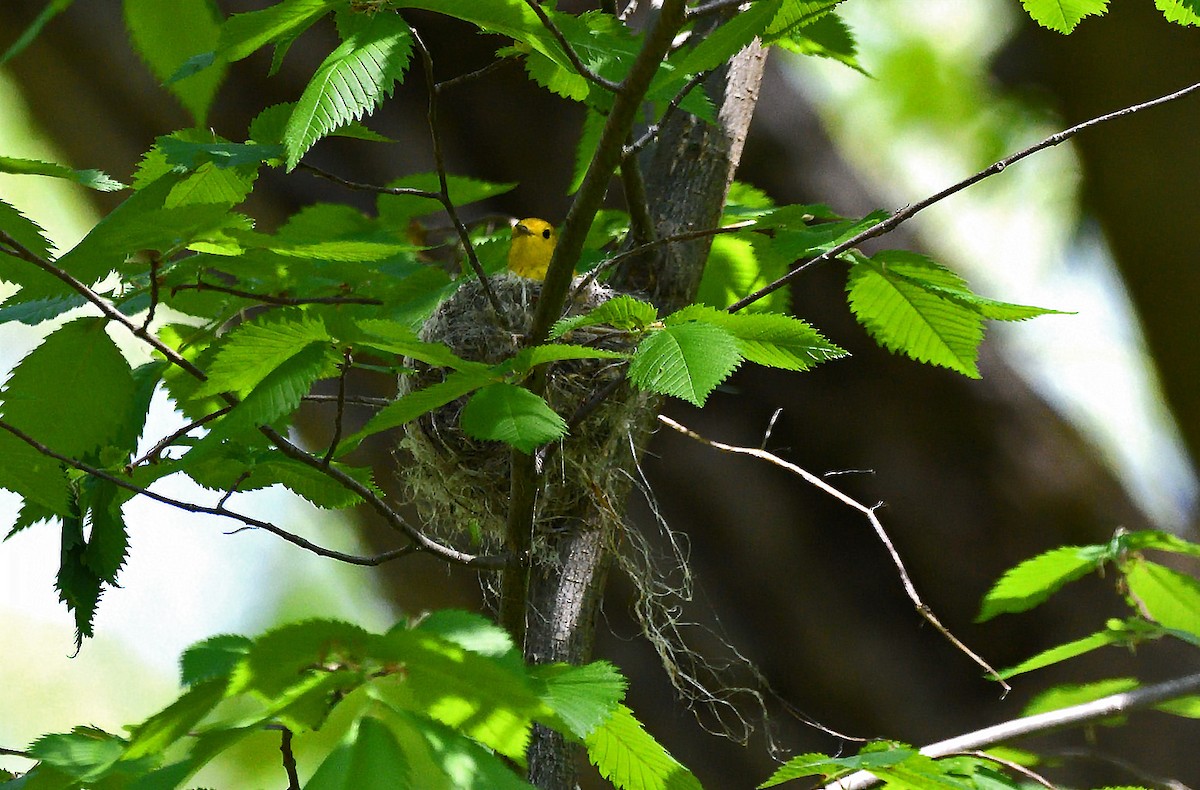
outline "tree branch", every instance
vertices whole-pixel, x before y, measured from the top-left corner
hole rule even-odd
[[[538,17],[542,24],[555,39],[577,72],[587,80],[611,92],[618,93],[625,87],[592,71],[579,57],[565,36],[544,11],[537,0],[525,0],[526,5],[530,7]]]
[[[197,282],[176,286],[171,289],[172,293],[187,290],[214,291],[252,300],[265,304],[283,306],[294,306],[314,304],[355,304],[381,306],[384,301],[368,297],[291,297],[257,293],[205,282],[198,280]]]
[[[658,420],[663,424],[697,441],[727,453],[751,456],[778,466],[800,477],[810,484],[864,515],[889,553],[907,595],[919,614],[949,641],[1000,684],[1006,694],[1011,688],[986,661],[971,650],[945,627],[920,597],[898,553],[875,513],[879,505],[867,507],[833,487],[817,476],[767,451],[757,448],[734,446],[706,438],[664,415],[659,415]]]
[[[969,750],[984,748],[1016,739],[1089,723],[1153,706],[1177,698],[1200,692],[1200,672],[1106,697],[1094,701],[1005,722],[921,747],[920,753],[934,759]],[[879,779],[864,770],[825,785],[824,790],[863,790],[879,783]]]
[[[931,196],[896,211],[886,218],[826,252],[795,267],[789,273],[729,306],[728,312],[736,312],[784,286],[806,269],[835,258],[866,240],[884,235],[925,209],[991,176],[1001,172],[1011,165],[1037,152],[1057,145],[1094,126],[1182,98],[1200,90],[1200,82],[1178,91],[1087,120],[1048,137],[1038,143],[1011,155]]]

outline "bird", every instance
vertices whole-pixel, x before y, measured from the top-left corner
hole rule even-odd
[[[526,218],[515,223],[512,229],[512,240],[508,255],[508,269],[519,276],[538,281],[544,280],[557,240],[556,230],[552,224],[539,218]]]

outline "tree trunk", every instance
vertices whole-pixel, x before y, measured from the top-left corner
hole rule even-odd
[[[756,42],[711,75],[705,85],[719,112],[716,126],[680,113],[668,121],[657,142],[643,157],[650,215],[658,237],[716,226],[741,153],[765,63],[765,52]],[[561,524],[548,559],[535,561],[531,573],[525,652],[530,661],[582,663],[590,660],[595,634],[595,625],[615,541],[609,518],[599,511],[609,503],[593,503],[593,512]],[[676,309],[694,299],[710,244],[709,238],[669,246],[652,263],[644,258],[618,271],[613,282],[618,289],[644,291],[664,312]],[[576,787],[576,750],[556,733],[539,727],[529,751],[531,782],[543,789]],[[655,422],[657,400],[641,410],[642,417],[630,429],[639,453]],[[638,457],[632,453],[625,458],[626,470],[633,475]],[[623,388],[614,396],[639,397]]]

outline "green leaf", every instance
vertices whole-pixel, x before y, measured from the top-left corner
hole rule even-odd
[[[6,233],[27,250],[42,258],[50,258],[53,246],[43,229],[36,223],[28,218],[12,205],[0,198],[0,229]],[[9,258],[4,251],[4,246],[0,244],[0,278],[15,282],[20,281],[8,274],[9,260],[11,265],[25,269],[30,267],[29,263],[22,260]]]
[[[225,678],[218,678],[197,684],[184,693],[179,699],[132,730],[130,744],[122,759],[131,760],[146,756],[157,756],[186,735],[222,701],[227,684]]]
[[[208,371],[209,380],[194,394],[197,398],[229,391],[242,396],[251,391],[274,370],[313,343],[331,342],[331,338],[321,319],[300,314],[295,319],[271,317],[261,321],[244,323],[221,342],[214,361]]]
[[[1042,26],[1061,33],[1070,33],[1084,17],[1092,15],[1102,15],[1107,12],[1108,0],[1021,0],[1022,4],[1033,20]]]
[[[585,314],[561,319],[554,324],[551,330],[550,339],[556,339],[576,329],[583,327],[597,325],[607,325],[623,331],[641,331],[659,319],[657,309],[651,304],[627,295],[621,295],[602,304]]]
[[[577,144],[571,181],[567,189],[566,195],[572,195],[577,192],[590,165],[594,156],[608,117],[592,108],[588,108],[584,118],[579,140]]]
[[[535,676],[544,680],[545,688],[541,698],[576,738],[585,739],[614,713],[626,691],[626,680],[615,667],[603,660],[581,666],[561,664],[542,665],[531,668]]]
[[[1129,564],[1124,571],[1130,594],[1154,621],[1167,628],[1184,632],[1200,637],[1200,580],[1150,561],[1140,560]]]
[[[849,304],[857,319],[879,344],[892,351],[899,351],[918,361],[943,366],[972,378],[981,378],[975,362],[983,336],[982,317],[979,312],[938,291],[935,287],[962,288],[962,281],[958,276],[923,256],[901,251],[887,251],[868,258],[854,253],[847,286]]]
[[[1110,695],[1127,692],[1137,688],[1140,684],[1137,680],[1130,678],[1116,678],[1080,685],[1061,685],[1036,695],[1022,710],[1022,716],[1029,716],[1093,701]]]
[[[535,448],[564,436],[567,431],[566,423],[542,398],[519,386],[503,383],[495,383],[482,388],[470,398],[461,413],[461,427],[469,435],[478,439],[502,441],[524,453],[531,453]]]
[[[118,496],[119,489],[111,482],[99,479],[87,479],[81,484],[80,507],[85,509],[85,522],[90,528],[81,559],[86,568],[101,581],[108,585],[115,585],[118,572],[124,564],[128,550],[128,532],[122,516]]]
[[[829,13],[806,26],[794,29],[784,37],[771,42],[775,45],[797,54],[822,57],[837,61],[866,75],[867,73],[857,59],[857,46],[853,35],[846,23],[835,13]]]
[[[724,234],[714,237],[696,299],[698,303],[718,308],[723,308],[762,288],[786,274],[792,259],[776,250],[773,240],[759,233],[741,233],[737,234]],[[754,312],[785,313],[790,306],[790,290],[784,286],[743,309],[741,313]]]
[[[1041,604],[1063,586],[1097,569],[1106,555],[1105,546],[1067,546],[1054,549],[1023,562],[1006,572],[985,596],[975,622],[983,622],[999,614],[1025,611]]]
[[[389,715],[398,718],[419,735],[425,743],[435,764],[454,790],[532,790],[532,786],[516,775],[502,760],[475,741],[438,722],[394,708]],[[422,781],[432,784],[422,773]]]
[[[473,364],[459,357],[443,344],[420,341],[412,328],[404,323],[382,319],[364,319],[355,323],[363,333],[346,339],[356,344],[414,359],[434,367],[448,367],[458,370],[469,369]]]
[[[696,777],[666,751],[641,725],[626,706],[618,705],[609,718],[585,739],[589,759],[602,775],[618,788],[633,790],[698,790],[701,786]]]
[[[1116,535],[1113,542],[1114,554],[1150,550],[1156,550],[1170,552],[1192,557],[1200,557],[1200,544],[1182,539],[1170,533],[1156,530],[1143,530],[1127,533],[1121,532]]]
[[[401,79],[410,59],[412,44],[411,32],[401,16],[389,13],[350,15],[344,42],[328,56],[315,73],[295,107],[286,127],[283,140],[288,171],[293,169],[304,154],[315,142],[333,130],[370,112],[392,93],[395,83]]]
[[[71,514],[68,482],[60,462],[43,455],[28,444],[0,427],[0,487],[19,495],[25,500],[27,509],[31,504],[44,508],[46,513],[58,516],[67,516]],[[25,508],[8,537],[30,523],[25,517],[26,513]]]
[[[344,441],[338,454],[342,455],[352,450],[367,436],[402,425],[430,411],[453,401],[493,381],[492,377],[485,366],[451,373],[441,382],[406,394],[377,413],[361,430]]]
[[[76,627],[76,648],[80,646],[82,639],[93,635],[92,624],[104,582],[88,567],[84,557],[87,549],[82,519],[78,514],[63,519],[61,537],[60,564],[55,583],[60,599],[74,615]]]
[[[510,360],[496,366],[496,370],[510,370],[515,373],[519,374],[546,363],[571,360],[596,359],[626,359],[630,355],[604,349],[578,345],[555,343],[523,349]]]
[[[31,43],[35,40],[45,26],[56,16],[69,8],[74,0],[51,0],[43,6],[41,11],[22,33],[0,56],[0,67],[18,55]]]
[[[318,667],[356,660],[365,654],[374,637],[365,630],[349,623],[332,620],[309,620],[276,628],[257,638],[247,654],[234,671],[229,693],[256,692],[269,699],[277,698],[294,686],[303,685]]]
[[[217,635],[192,645],[185,650],[180,659],[180,681],[185,685],[191,686],[217,678],[227,678],[253,645],[253,641],[246,637],[238,635]]]
[[[167,164],[193,170],[197,169],[206,163],[210,163],[222,169],[250,165],[255,166],[281,157],[283,153],[282,145],[276,144],[235,143],[226,141],[196,140],[186,139],[192,135],[170,135],[157,138],[156,145],[163,153]]]
[[[34,742],[28,749],[30,756],[83,782],[90,782],[103,777],[121,756],[126,743],[119,737],[91,727],[77,727],[72,732],[46,735]]]
[[[125,19],[133,45],[156,77],[163,82],[169,80],[192,56],[212,50],[217,46],[220,30],[221,14],[212,0],[175,0],[167,4],[156,0],[124,0]],[[224,68],[220,67],[168,83],[167,87],[180,101],[192,116],[196,126],[203,127],[209,109],[224,75]]]
[[[132,419],[131,410],[136,402],[136,386],[128,364],[105,330],[108,321],[101,318],[80,318],[66,324],[51,334],[17,365],[0,395],[3,419],[52,449],[67,456],[78,458],[115,440],[124,424]]]
[[[244,58],[267,44],[286,39],[293,39],[340,4],[338,0],[285,0],[262,10],[234,15],[222,24],[216,56],[218,61],[233,62]]]
[[[461,610],[446,609],[434,611],[413,626],[412,630],[429,633],[471,652],[492,658],[516,659],[519,665],[522,661],[509,633],[489,619],[478,614]]]
[[[125,185],[98,170],[77,170],[61,165],[37,160],[0,156],[0,173],[46,176],[68,180],[98,191],[112,191],[124,189]]]
[[[1186,26],[1200,26],[1200,4],[1193,0],[1155,0],[1155,5],[1163,14],[1167,21]],[[1,65],[4,59],[0,59]]]
[[[194,451],[185,456],[182,466],[197,483],[212,490],[225,491],[235,489],[242,492],[256,490],[279,484],[298,494],[317,507],[332,509],[342,509],[361,503],[360,496],[318,469],[295,459],[289,458],[273,448],[248,451],[226,445],[193,459]],[[353,478],[368,488],[374,488],[370,469],[334,463],[333,467]]]
[[[1162,631],[1133,619],[1127,623],[1115,620],[1110,622],[1106,629],[1081,639],[1072,641],[1043,651],[1020,663],[999,673],[1001,678],[1005,679],[1067,660],[1110,645],[1127,645],[1131,646],[1144,639],[1160,636]]]
[[[782,7],[767,29],[765,39],[768,43],[780,36],[788,35],[797,28],[811,25],[831,12],[842,0],[785,0]]]
[[[409,771],[408,758],[389,727],[369,715],[356,721],[344,740],[323,760],[305,786],[305,790],[401,790],[414,786]]]
[[[783,6],[785,0],[759,0],[747,10],[741,11],[724,23],[689,50],[683,58],[675,63],[676,67],[689,76],[713,69],[723,64],[762,34]]]
[[[883,751],[866,752],[852,757],[835,758],[819,753],[808,753],[792,758],[782,766],[766,781],[760,784],[757,788],[769,788],[794,779],[817,775],[827,779],[840,774],[860,770],[873,770],[885,768],[901,763],[917,754],[915,750],[904,748],[894,748]]]
[[[724,329],[710,324],[685,323],[667,327],[649,335],[638,345],[629,369],[630,379],[640,388],[680,398],[701,407],[711,392],[735,370],[741,360],[736,338]]]
[[[760,365],[796,371],[804,371],[821,362],[846,356],[847,352],[830,342],[804,321],[789,316],[769,313],[755,314],[733,314],[702,305],[691,305],[664,319],[668,326],[690,321],[698,321],[721,327],[737,338],[739,352],[747,360]]]

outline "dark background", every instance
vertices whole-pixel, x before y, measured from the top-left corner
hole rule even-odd
[[[805,276],[793,292],[794,309],[854,355],[801,376],[754,368],[740,372],[703,412],[673,402],[667,412],[713,439],[757,446],[772,412],[784,408],[769,446],[811,471],[870,468],[874,473],[839,476],[835,483],[864,503],[888,502],[881,515],[925,600],[956,634],[997,666],[1010,665],[1044,648],[1089,633],[1123,610],[1111,580],[1084,580],[1036,611],[974,626],[979,599],[1000,573],[1020,560],[1061,544],[1104,542],[1115,529],[1150,526],[1091,448],[985,346],[982,383],[880,352],[854,324],[844,304],[842,272],[829,267]],[[687,535],[700,592],[684,618],[712,626],[754,663],[787,704],[840,733],[926,742],[1014,717],[1031,695],[1051,684],[1134,674],[1149,682],[1196,669],[1196,654],[1168,644],[1147,644],[1134,655],[1112,649],[1020,680],[1008,699],[915,614],[883,549],[862,517],[783,472],[662,431],[651,445],[643,468],[670,527]],[[1189,99],[1101,127],[1078,137],[1086,209],[1104,230],[1140,315],[1171,406],[1193,457],[1200,446],[1200,360],[1192,346],[1200,328],[1196,185],[1200,174],[1200,99]],[[124,180],[155,136],[190,124],[183,110],[155,82],[129,47],[117,3],[77,3],[10,65],[38,121],[75,166],[100,168]],[[1200,80],[1200,34],[1164,22],[1149,0],[1129,0],[1065,38],[1026,23],[999,59],[998,80],[1047,95],[1067,125]],[[451,172],[521,184],[484,211],[562,219],[581,113],[530,84],[515,64],[457,90],[442,103],[442,133]],[[676,699],[656,657],[629,618],[630,584],[614,578],[597,654],[615,661],[631,678],[629,704],[659,738],[710,787],[751,786],[773,770],[760,729],[748,750],[706,733]],[[880,206],[839,158],[804,99],[781,78],[777,61],[769,69],[739,178],[766,189],[778,202],[827,202],[846,214]],[[1094,752],[1057,775],[1078,785],[1150,782],[1112,765],[1127,760],[1155,775],[1200,783],[1194,752],[1200,726],[1162,713],[1138,713],[1125,728],[1065,733],[1036,745]],[[329,139],[306,158],[349,179],[377,182],[431,168],[422,81],[414,73],[368,124],[401,142],[393,147]],[[252,116],[266,104],[294,99],[335,40],[327,25],[300,38],[277,77],[267,78],[267,52],[234,65],[208,121],[218,133],[240,140]],[[476,577],[418,558],[385,568],[393,596],[406,611],[479,604]],[[264,172],[247,210],[267,229],[314,200],[349,202],[369,212],[373,201],[303,173]],[[414,12],[405,16],[423,32],[443,79],[487,64],[498,42],[442,17]],[[769,702],[778,743],[790,751],[838,750],[840,741],[802,724],[773,697]],[[6,43],[35,16],[42,2],[0,2],[0,30]],[[656,534],[649,507],[635,494],[633,528]],[[695,628],[696,642],[718,660],[729,655]],[[261,7],[266,3],[222,2],[225,12]],[[384,540],[386,534],[364,516],[367,535]],[[95,197],[105,210],[121,199],[119,194]],[[387,447],[379,446],[378,464],[391,464]],[[324,431],[315,412],[309,432]]]

